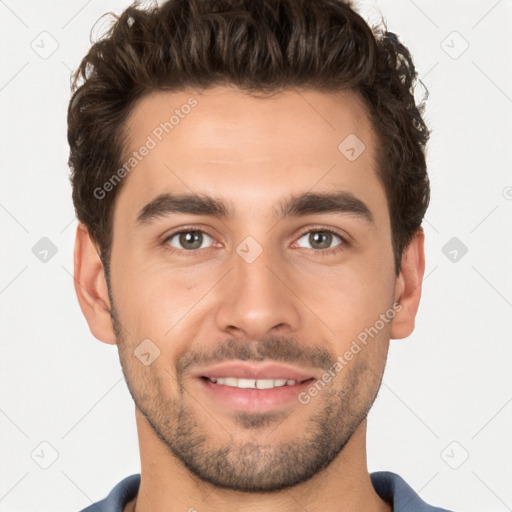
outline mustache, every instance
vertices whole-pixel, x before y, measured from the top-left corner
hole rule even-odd
[[[231,360],[262,362],[269,361],[295,364],[301,366],[315,367],[325,369],[333,367],[338,357],[325,348],[298,341],[292,338],[287,338],[279,336],[273,336],[262,340],[248,340],[229,338],[217,344],[212,349],[185,349],[178,356],[176,360],[176,371],[178,379],[192,367],[196,365],[207,366]]]

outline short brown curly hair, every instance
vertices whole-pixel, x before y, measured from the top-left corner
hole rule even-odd
[[[388,32],[384,23],[372,29],[355,10],[350,0],[168,0],[162,4],[143,8],[137,1],[116,18],[108,31],[93,44],[74,75],[72,85],[73,93],[68,110],[68,136],[73,200],[78,220],[85,224],[98,247],[107,276],[111,252],[113,207],[122,182],[104,198],[98,199],[93,192],[108,180],[121,165],[125,138],[123,126],[138,99],[155,90],[178,90],[189,86],[201,88],[230,84],[252,94],[276,92],[282,88],[300,86],[327,92],[352,89],[363,98],[377,136],[378,174],[386,193],[389,211],[396,273],[400,271],[402,254],[420,225],[429,203],[430,189],[426,168],[425,151],[430,133],[422,117],[427,90],[422,102],[417,105],[414,96],[417,74],[410,53],[393,33]]]

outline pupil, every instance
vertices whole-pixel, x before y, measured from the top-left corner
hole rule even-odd
[[[330,245],[332,235],[331,233],[321,232],[315,232],[310,234],[310,241],[311,245],[318,243],[322,246],[318,248],[328,248]],[[322,238],[323,236],[324,241],[322,245]]]
[[[193,249],[197,248],[201,246],[202,239],[202,234],[197,231],[192,231],[190,232],[186,232],[181,234],[180,238],[180,242],[183,247],[187,249]],[[189,246],[192,245],[192,247]]]

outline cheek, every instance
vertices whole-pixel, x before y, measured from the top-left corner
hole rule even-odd
[[[336,339],[348,341],[366,327],[373,325],[381,313],[385,313],[390,306],[394,287],[394,281],[391,274],[391,260],[386,264],[368,254],[354,257],[338,267],[302,266],[301,271],[294,279],[300,296],[304,301],[336,334]]]
[[[161,262],[151,262],[147,259],[134,257],[130,261],[126,258],[119,262],[116,273],[112,275],[114,299],[121,320],[132,337],[146,337],[161,341],[167,335],[172,336],[172,331],[177,332],[187,323],[187,316],[207,294],[215,281],[214,272],[206,272],[193,269],[178,268]]]

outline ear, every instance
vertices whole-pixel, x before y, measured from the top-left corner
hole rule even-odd
[[[401,305],[396,308],[396,313],[392,323],[390,337],[393,339],[400,339],[408,337],[413,331],[415,326],[415,319],[419,305],[422,287],[422,283],[425,267],[424,244],[424,232],[421,226],[414,235],[411,241],[403,253],[401,263],[401,271],[396,281],[395,292],[395,301]]]
[[[110,314],[110,303],[104,270],[98,251],[85,225],[80,222],[77,228],[74,253],[74,285],[78,300],[91,332],[99,340],[111,344],[116,344],[116,337],[112,325]]]

